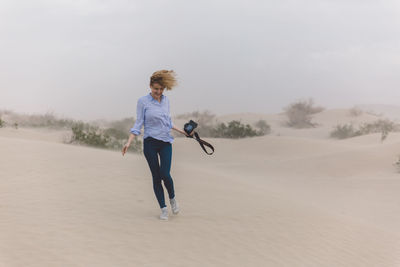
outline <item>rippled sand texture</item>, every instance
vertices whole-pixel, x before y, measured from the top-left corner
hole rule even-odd
[[[176,138],[173,147],[172,175],[175,185],[176,195],[181,207],[181,213],[175,217],[171,211],[169,221],[159,221],[158,216],[160,212],[153,191],[150,171],[143,155],[133,154],[122,155],[116,152],[64,144],[52,133],[29,129],[0,129],[0,266],[11,267],[59,267],[198,266],[317,266],[361,266],[400,266],[400,175],[393,165],[400,153],[400,135],[391,133],[385,142],[381,144],[379,133],[340,141],[327,138],[332,126],[341,115],[340,110],[318,114],[321,125],[315,129],[295,131],[272,123],[274,133],[268,136],[238,140],[206,139],[216,147],[216,154],[208,157],[193,139]]]

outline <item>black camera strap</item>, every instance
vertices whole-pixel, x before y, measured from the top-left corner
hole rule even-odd
[[[197,132],[194,132],[194,136],[196,137],[191,136],[187,136],[187,137],[196,139],[206,154],[211,155],[214,153],[214,147],[209,143],[205,141],[200,138]],[[207,149],[206,151],[205,146],[209,147],[212,151],[213,152],[207,152]]]

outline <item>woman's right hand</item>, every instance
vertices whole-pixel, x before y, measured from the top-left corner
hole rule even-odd
[[[124,155],[127,151],[130,145],[128,142],[127,145],[126,143],[122,149],[122,154],[124,157]]]

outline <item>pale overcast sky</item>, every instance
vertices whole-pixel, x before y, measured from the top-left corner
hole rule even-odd
[[[218,114],[245,112],[276,113],[293,101],[312,97],[317,104],[330,108],[352,106],[356,104],[400,104],[400,0],[242,0],[204,0],[200,1],[180,0],[137,1],[125,0],[0,0],[0,109],[39,113],[51,111],[63,116],[84,119],[129,117],[135,115],[137,98],[149,92],[149,78],[154,71],[161,69],[172,69],[177,72],[180,85],[171,91],[165,92],[170,99],[172,114],[198,110],[210,110]]]

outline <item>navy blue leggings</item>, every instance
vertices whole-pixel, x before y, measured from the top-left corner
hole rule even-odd
[[[165,203],[164,192],[161,182],[163,180],[168,193],[170,199],[175,197],[173,181],[170,175],[172,152],[172,147],[171,143],[162,141],[151,137],[148,137],[144,139],[143,151],[151,171],[153,179],[153,189],[160,207],[161,208],[166,207]],[[160,157],[160,165],[159,161],[158,154]]]

